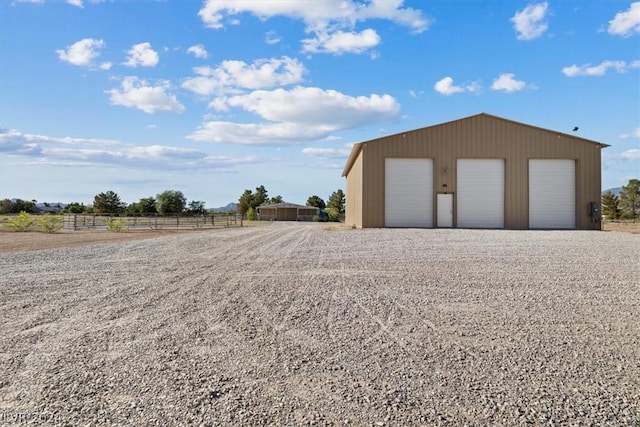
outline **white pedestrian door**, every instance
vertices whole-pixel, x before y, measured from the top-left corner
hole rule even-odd
[[[437,194],[437,227],[442,228],[448,228],[453,227],[453,194]]]

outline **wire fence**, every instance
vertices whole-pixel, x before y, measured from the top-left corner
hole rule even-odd
[[[64,229],[73,230],[104,230],[113,228],[115,226],[125,229],[134,230],[153,229],[151,230],[174,229],[199,229],[233,227],[243,227],[243,221],[242,216],[232,213],[210,213],[203,215],[168,215],[130,216],[121,216],[114,214],[63,214],[63,225]]]

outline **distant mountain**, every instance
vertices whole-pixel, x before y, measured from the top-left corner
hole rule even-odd
[[[34,213],[59,213],[66,207],[67,203],[55,202],[45,202],[41,203],[36,203],[32,211]]]
[[[237,203],[232,202],[223,207],[209,209],[209,211],[214,212],[236,212],[237,208]]]
[[[604,193],[608,191],[611,191],[614,195],[619,196],[620,193],[622,189],[622,187],[615,187],[617,188],[612,188],[602,191],[602,193]]]

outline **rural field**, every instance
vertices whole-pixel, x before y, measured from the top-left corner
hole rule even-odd
[[[371,229],[354,230],[314,223],[273,223],[265,226],[179,232],[78,234],[0,233],[0,425],[26,424],[61,425],[504,425],[640,425],[640,234],[615,231],[548,231]]]

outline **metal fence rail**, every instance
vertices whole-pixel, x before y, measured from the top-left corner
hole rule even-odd
[[[105,230],[110,228],[117,222],[121,222],[122,227],[131,230],[151,229],[155,230],[170,229],[198,229],[232,227],[240,227],[244,224],[241,216],[236,214],[218,213],[211,213],[204,215],[187,216],[183,215],[168,215],[162,216],[158,215],[144,216],[124,216],[104,214],[63,214],[63,223],[64,229],[77,230]]]

